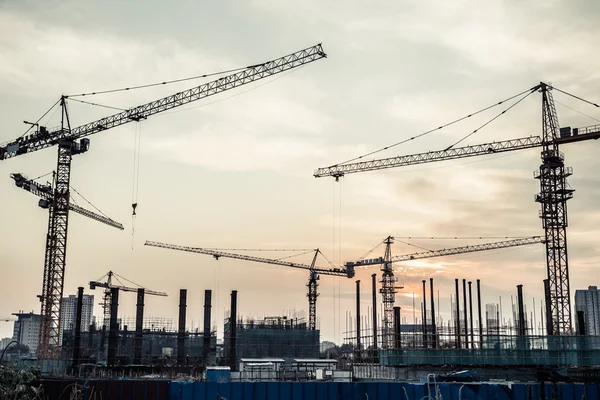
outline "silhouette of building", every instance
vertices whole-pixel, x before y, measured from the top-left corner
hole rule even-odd
[[[587,290],[576,290],[575,297],[575,306],[577,312],[582,311],[584,316],[584,321],[586,334],[592,336],[600,336],[600,290],[598,290],[597,286],[589,286]]]

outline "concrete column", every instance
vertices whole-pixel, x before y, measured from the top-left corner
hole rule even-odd
[[[143,333],[143,319],[144,311],[145,289],[140,287],[137,291],[136,316],[136,321],[134,343],[134,364],[138,365],[141,364],[142,355]]]
[[[179,322],[177,340],[177,363],[180,367],[185,364],[185,340],[186,336],[185,332],[186,322],[187,295],[187,289],[180,289],[179,316]]]
[[[81,334],[81,326],[83,299],[83,287],[78,287],[78,292],[76,313],[75,320],[74,344],[73,355],[73,367],[76,367],[79,363],[80,354]]]
[[[111,288],[111,301],[110,324],[108,345],[107,360],[107,366],[114,366],[116,361],[118,342],[118,323],[117,316],[118,312],[119,288]]]
[[[210,353],[210,349],[211,319],[211,304],[212,290],[205,290],[204,313],[204,320],[203,343],[203,359],[204,365],[207,365],[207,361]]]

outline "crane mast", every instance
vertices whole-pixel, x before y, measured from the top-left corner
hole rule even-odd
[[[46,253],[44,271],[44,279],[42,293],[40,298],[41,304],[40,337],[38,352],[40,358],[58,359],[60,352],[60,322],[66,260],[69,209],[70,199],[70,178],[71,160],[73,155],[85,152],[89,147],[89,139],[83,139],[80,143],[67,140],[61,140],[58,145],[58,154],[54,192],[54,204],[49,213],[48,232],[46,243]],[[65,98],[61,98],[62,113],[61,124],[61,130],[70,130],[69,117]]]
[[[192,88],[71,129],[67,107],[68,96],[62,96],[60,100],[62,115],[60,128],[53,130],[34,124],[38,129],[33,134],[18,138],[0,146],[0,161],[36,151],[56,145],[58,146],[57,173],[54,191],[54,206],[49,213],[48,232],[46,242],[44,277],[41,297],[41,320],[38,356],[42,359],[56,359],[60,354],[59,325],[65,272],[69,206],[69,188],[72,156],[89,150],[89,140],[87,136],[132,122],[137,122],[150,116],[206,98],[240,86],[284,72],[326,57],[321,45],[319,44],[270,61],[250,66],[243,70]]]
[[[535,196],[535,200],[541,204],[541,211],[540,216],[545,233],[546,248],[547,273],[550,289],[550,296],[549,300],[552,316],[552,327],[547,329],[549,335],[557,335],[572,334],[567,244],[566,229],[568,225],[566,201],[573,197],[574,190],[568,186],[566,178],[572,174],[572,168],[564,166],[564,155],[559,151],[559,147],[555,140],[558,136],[559,126],[556,110],[552,95],[547,85],[542,84],[540,90],[542,94],[542,119],[543,137],[542,164],[533,176],[540,181],[540,193]]]
[[[307,285],[308,289],[307,295],[309,302],[309,330],[316,330],[316,313],[317,299],[319,295],[318,290],[318,280],[320,279],[319,275],[315,270],[315,264],[320,250],[317,249],[313,258],[309,272],[309,281]]]
[[[535,201],[540,203],[541,209],[539,214],[545,234],[547,275],[549,290],[546,290],[546,301],[552,322],[547,329],[548,335],[572,335],[571,304],[566,230],[568,223],[566,202],[573,197],[574,190],[567,184],[567,177],[573,174],[572,168],[564,166],[564,155],[560,152],[559,145],[600,138],[600,124],[581,128],[559,128],[558,118],[550,86],[543,82],[531,89],[542,93],[542,135],[461,147],[453,147],[437,151],[357,162],[340,164],[317,169],[314,173],[315,177],[333,177],[337,180],[347,174],[457,159],[541,147],[541,166],[534,174],[534,178],[540,180],[540,192],[535,195]]]
[[[389,236],[384,240],[385,250],[383,261],[381,268],[382,273],[380,294],[382,295],[382,301],[384,306],[383,333],[382,347],[385,349],[389,348],[393,348],[393,311],[395,300],[395,294],[397,291],[396,283],[398,279],[394,274],[392,264],[391,246],[393,243],[393,237]]]
[[[60,316],[60,311],[57,310],[57,301],[61,304],[62,296],[62,291],[55,289],[64,277],[53,274],[58,269],[51,267],[62,260],[64,261],[64,257],[56,259],[61,255],[55,251],[62,245],[56,241],[63,240],[55,233],[62,231],[55,229],[55,219],[57,202],[54,196],[55,192],[51,184],[43,185],[29,179],[24,175],[19,173],[15,173],[10,176],[14,179],[16,186],[21,188],[41,198],[39,203],[40,207],[48,209],[49,217],[45,257],[42,294],[40,300],[44,311],[49,313],[50,317],[41,321],[41,332],[46,333],[43,340],[49,340],[51,345],[57,346],[54,335],[60,335],[60,323],[58,327],[52,323],[53,317]],[[69,202],[67,206],[69,211],[73,211],[77,213],[102,223],[118,229],[123,230],[123,225],[105,216],[99,215]],[[64,241],[66,244],[66,233],[65,231]],[[59,229],[62,225],[58,224]]]

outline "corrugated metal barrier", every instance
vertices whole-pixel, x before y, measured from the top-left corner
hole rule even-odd
[[[541,384],[516,383],[511,385],[487,383],[441,383],[437,384],[393,383],[370,382],[358,383],[317,382],[313,383],[259,382],[208,383],[204,382],[188,383],[184,382],[171,382],[169,386],[169,400],[321,400],[419,400],[423,399],[464,400],[541,400]],[[562,400],[583,400],[600,399],[600,384],[546,384],[544,388],[544,400],[552,400],[558,397]]]

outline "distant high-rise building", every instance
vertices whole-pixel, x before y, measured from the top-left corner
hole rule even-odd
[[[20,344],[28,346],[31,354],[33,355],[37,353],[38,343],[39,343],[40,321],[40,315],[32,313],[14,313],[13,315],[19,319],[14,323],[13,334],[13,339],[18,341]]]
[[[63,330],[73,330],[75,327],[75,322],[77,311],[77,295],[70,295],[67,297],[63,297],[62,302],[60,326],[60,335],[61,339]],[[94,301],[94,295],[83,294],[82,311],[82,315],[81,328],[82,332],[87,332],[92,322]]]
[[[321,347],[320,349],[321,353],[325,352],[328,350],[336,347],[336,345],[334,342],[328,341],[324,341],[322,342],[321,343]]]
[[[587,335],[598,336],[600,335],[600,290],[598,290],[597,286],[589,286],[587,290],[576,290],[575,297],[576,312],[582,311],[584,316],[585,332]]]
[[[6,338],[0,339],[0,350],[4,350],[7,346],[13,339],[10,337]]]

